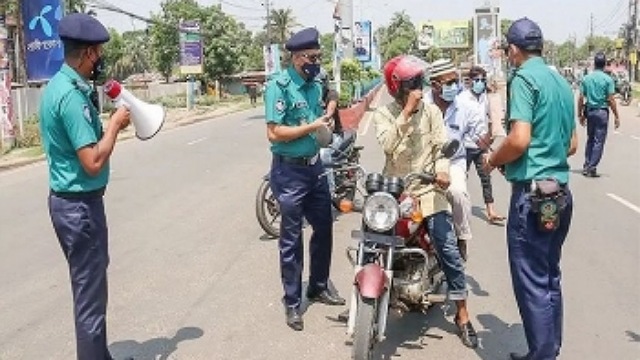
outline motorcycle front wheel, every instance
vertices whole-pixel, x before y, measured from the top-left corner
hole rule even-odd
[[[376,336],[377,299],[370,299],[359,296],[354,333],[353,350],[353,360],[371,360],[373,357],[373,353]]]
[[[272,191],[268,180],[264,180],[258,190],[256,200],[256,216],[260,226],[269,237],[278,238],[280,234],[280,226],[281,216],[278,203]]]

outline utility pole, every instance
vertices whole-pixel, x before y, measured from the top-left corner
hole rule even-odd
[[[344,57],[349,59],[354,57],[353,38],[353,0],[340,0],[338,5],[339,7],[339,13],[341,20],[343,35],[346,30],[347,43],[344,49]]]
[[[0,150],[4,150],[5,147],[11,147],[15,138],[15,134],[13,128],[13,112],[12,108],[11,79],[11,67],[8,50],[9,43],[5,12],[7,3],[3,2],[0,6],[0,95]]]
[[[342,34],[342,22],[340,12],[340,6],[341,0],[339,0],[335,7],[333,16],[334,22],[334,32],[333,55],[333,76],[335,84],[335,89],[340,95],[341,91],[341,64],[343,47]]]
[[[594,15],[595,14],[591,13],[590,18],[590,36],[588,42],[588,49],[590,53],[591,57],[593,57],[594,53],[594,46],[593,42],[594,34]]]
[[[266,0],[263,4],[265,8],[266,12],[266,36],[267,40],[266,41],[266,45],[269,46],[272,44],[271,31],[271,16],[270,1],[272,0]]]
[[[638,0],[629,0],[629,18],[625,34],[625,51],[628,67],[628,73],[630,81],[634,81],[636,73],[637,61],[637,50],[638,28]]]

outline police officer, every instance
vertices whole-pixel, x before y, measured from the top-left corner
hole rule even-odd
[[[284,301],[287,325],[297,331],[303,330],[303,321],[300,309],[302,288],[303,252],[302,222],[305,217],[313,229],[310,243],[310,275],[307,296],[309,300],[332,305],[344,305],[346,301],[328,286],[333,241],[331,199],[326,178],[318,155],[319,147],[315,134],[324,127],[331,126],[331,116],[323,114],[320,83],[315,80],[320,70],[321,56],[318,31],[313,28],[307,28],[293,35],[286,44],[286,49],[291,52],[291,66],[273,76],[266,86],[265,97],[265,110],[268,137],[273,155],[270,184],[279,204],[282,218],[279,243],[281,274],[284,291]]]
[[[505,166],[505,176],[512,184],[512,195],[507,227],[508,252],[513,286],[521,316],[529,349],[526,355],[511,354],[511,359],[542,360],[556,359],[560,351],[562,335],[562,297],[559,266],[562,246],[568,233],[572,214],[572,197],[568,187],[569,171],[568,156],[575,154],[577,144],[573,93],[569,85],[559,74],[548,67],[541,56],[543,47],[543,36],[540,27],[527,17],[514,22],[506,35],[508,60],[516,69],[509,84],[507,124],[508,135],[497,150],[486,157],[485,168],[488,173],[496,167]]]
[[[78,360],[95,360],[112,359],[107,347],[107,333],[106,320],[107,298],[108,234],[103,201],[103,195],[109,179],[109,159],[115,145],[117,134],[129,124],[129,111],[120,107],[111,117],[106,130],[103,130],[98,111],[97,94],[88,81],[97,79],[102,70],[103,44],[109,40],[109,34],[102,24],[89,15],[76,13],[64,17],[59,24],[59,34],[64,46],[65,62],[44,90],[40,106],[40,127],[43,146],[48,162],[50,193],[48,203],[51,220],[60,245],[69,267],[74,303],[77,356]]]
[[[609,121],[609,107],[613,111],[616,130],[620,126],[620,122],[615,99],[615,85],[611,76],[604,72],[607,61],[604,53],[600,52],[594,56],[594,71],[583,78],[581,89],[578,101],[578,108],[580,119],[580,124],[587,127],[587,140],[585,148],[585,159],[582,174],[587,177],[598,178],[597,167],[602,157],[608,129]]]

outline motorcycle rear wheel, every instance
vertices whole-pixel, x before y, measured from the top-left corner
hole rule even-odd
[[[621,104],[624,106],[628,106],[631,102],[631,97],[630,93],[627,92],[622,94]]]
[[[278,238],[280,234],[280,230],[279,228],[281,216],[278,203],[272,191],[268,180],[264,180],[258,190],[256,200],[256,216],[260,226],[269,237]]]
[[[354,333],[353,350],[353,360],[371,360],[373,357],[373,352],[376,336],[376,329],[377,299],[370,299],[359,296]]]

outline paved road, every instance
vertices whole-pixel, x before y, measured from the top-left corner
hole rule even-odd
[[[109,333],[111,348],[117,360],[129,354],[141,359],[211,360],[349,359],[350,349],[343,325],[334,321],[339,309],[313,304],[305,315],[305,332],[295,334],[286,327],[280,301],[281,294],[276,241],[264,239],[254,216],[254,196],[262,175],[268,170],[269,158],[260,109],[250,111],[166,132],[147,142],[131,140],[118,144],[112,164],[112,179],[106,199],[111,238]],[[585,179],[578,174],[571,176],[577,207],[563,262],[566,311],[566,327],[563,360],[640,359],[640,208],[640,123],[635,109],[625,108],[620,134],[611,134],[600,180]],[[74,359],[71,299],[66,266],[49,222],[46,207],[46,168],[41,164],[0,174],[0,360]],[[472,312],[483,345],[475,351],[463,348],[453,332],[451,308],[434,308],[426,315],[415,314],[392,320],[388,338],[381,346],[378,358],[428,359],[504,359],[509,351],[525,349],[521,325],[511,292],[503,228],[486,225],[478,207],[474,221],[475,241],[470,245],[469,280]],[[340,217],[335,224],[335,252],[332,277],[336,287],[348,296],[351,271],[343,254],[350,230],[359,223],[356,213]],[[362,164],[371,169],[381,169],[382,159],[370,129],[359,140],[366,147]],[[505,213],[509,186],[501,179],[495,179],[498,208]],[[473,174],[470,181],[474,205],[481,205],[478,180]],[[578,170],[582,155],[572,161]]]

